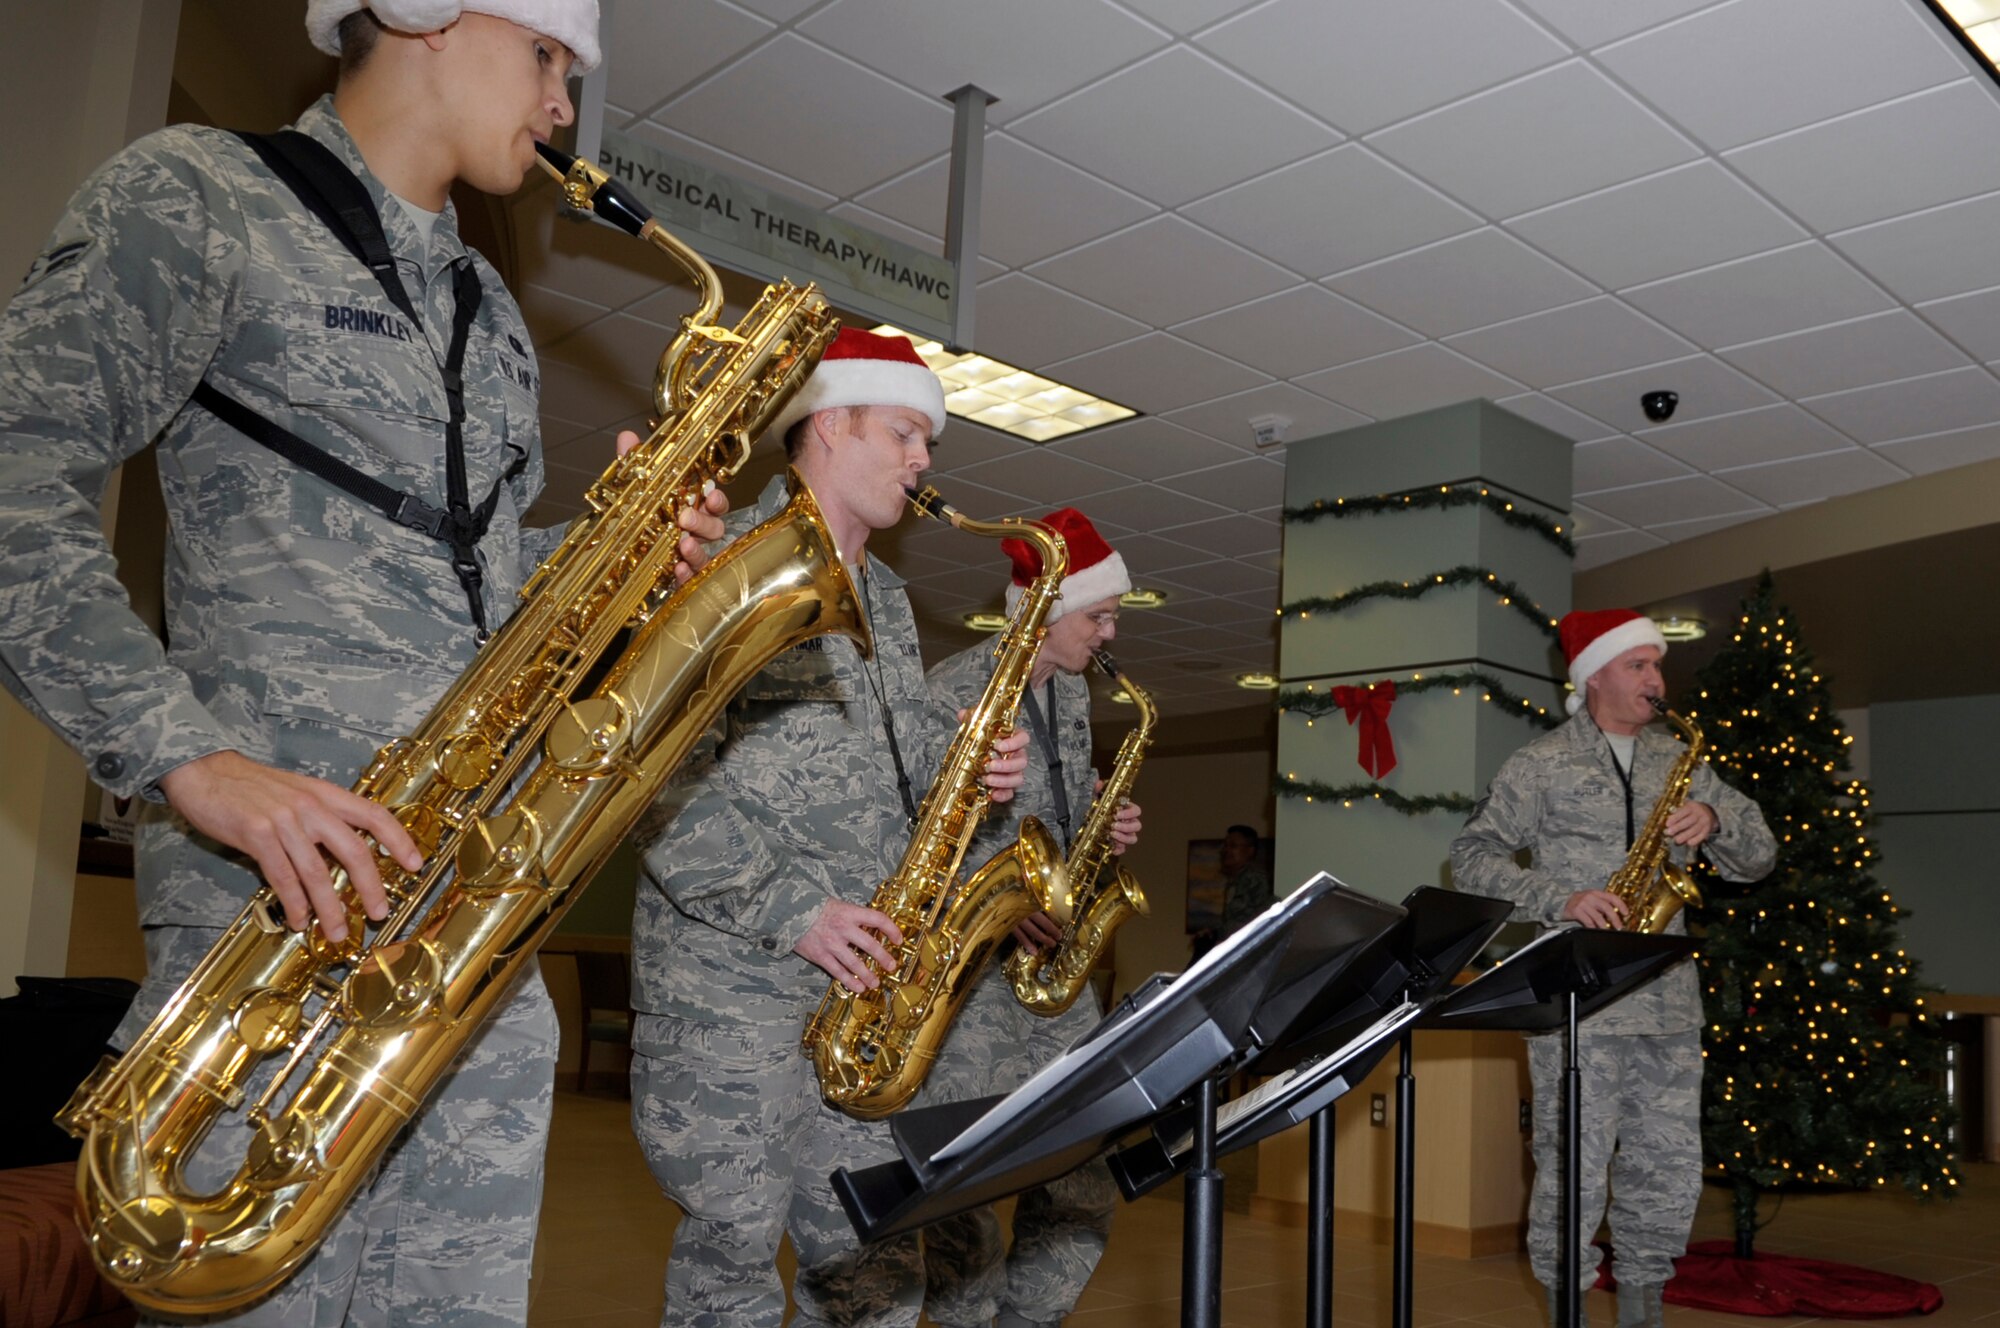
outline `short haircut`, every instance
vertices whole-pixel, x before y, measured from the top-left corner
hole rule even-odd
[[[342,18],[337,28],[337,39],[340,51],[338,75],[345,78],[359,71],[373,53],[384,28],[381,22],[371,10],[364,7]]]
[[[1238,824],[1228,827],[1226,835],[1237,835],[1247,840],[1253,849],[1260,846],[1260,837],[1258,832],[1249,826]]]
[[[796,459],[811,434],[815,412],[802,417],[789,428],[784,437],[784,445],[788,460]],[[860,406],[829,407],[845,411],[851,428],[867,408]]]

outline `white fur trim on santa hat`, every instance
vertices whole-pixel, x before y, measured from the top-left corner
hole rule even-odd
[[[1568,676],[1573,690],[1565,699],[1566,710],[1573,715],[1585,705],[1585,690],[1588,679],[1627,651],[1644,646],[1657,646],[1664,656],[1669,644],[1651,618],[1641,616],[1627,621],[1602,633],[1581,651],[1571,663]]]
[[[880,359],[846,358],[822,361],[805,384],[787,404],[770,428],[781,440],[795,423],[818,411],[853,406],[881,406],[906,407],[926,415],[932,425],[932,438],[943,431],[947,419],[942,384],[936,374],[924,364]]]
[[[1122,595],[1133,588],[1122,555],[1114,551],[1093,565],[1066,576],[1061,583],[1061,597],[1052,605],[1046,622],[1054,623],[1067,611],[1081,610],[1109,598]],[[1024,593],[1024,588],[1010,583],[1004,596],[1007,613],[1012,615]]]
[[[326,54],[339,55],[338,26],[348,15],[369,8],[386,28],[405,33],[431,33],[451,25],[465,9],[505,19],[563,43],[574,54],[572,73],[586,73],[601,61],[598,0],[456,0],[308,0],[306,24],[313,45]]]

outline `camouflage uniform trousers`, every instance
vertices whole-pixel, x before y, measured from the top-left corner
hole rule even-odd
[[[1609,1179],[1609,1224],[1620,1282],[1659,1285],[1673,1277],[1673,1261],[1683,1253],[1701,1189],[1699,1120],[1702,1062],[1699,1030],[1663,1034],[1593,1033],[1586,1024],[1579,1032],[1578,1061],[1581,1074],[1581,1286],[1592,1286],[1602,1254],[1591,1242],[1607,1210],[1607,1174]],[[1534,1275],[1546,1287],[1555,1288],[1559,1260],[1563,1038],[1552,1034],[1527,1038],[1534,1097],[1533,1151],[1536,1170],[1529,1211],[1529,1252]]]
[[[811,1062],[798,1049],[804,1021],[781,1027],[642,1016],[631,1073],[633,1127],[657,1183],[683,1211],[666,1271],[662,1325],[696,1328],[780,1328],[787,1302],[775,1262],[781,1237],[790,1236],[797,1262],[794,1328],[822,1325],[910,1328],[921,1310],[923,1278],[919,1237],[914,1233],[863,1246],[833,1191],[830,1178],[836,1167],[858,1168],[897,1157],[887,1122],[854,1120],[824,1103]]]
[[[995,1208],[986,1206],[953,1216],[924,1229],[925,1312],[945,1328],[976,1328],[1004,1311],[1035,1323],[1057,1323],[1072,1311],[1104,1251],[1119,1195],[1105,1160],[1097,1158],[1050,1184],[1024,1192],[1016,1198],[1010,1251]],[[1014,996],[1005,972],[1003,958],[989,967],[955,1020],[920,1104],[1008,1093],[1026,1081],[1100,1021],[1093,992],[1087,991],[1062,1015],[1045,1018],[1023,1008]]]
[[[371,1181],[360,1188],[310,1260],[270,1296],[236,1315],[200,1321],[246,1328],[331,1328],[336,1325],[459,1328],[525,1324],[552,1098],[557,1026],[552,1005],[536,969],[522,974],[432,1094],[428,1104],[389,1149]],[[220,928],[154,927],[145,930],[150,975],[113,1044],[127,1046],[222,934]],[[233,1114],[222,1118],[186,1167],[187,1182],[197,1191],[220,1188],[242,1163],[246,1130]],[[269,1057],[246,1097],[252,1102],[274,1075],[281,1058]],[[142,1318],[141,1323],[183,1323],[187,1320]]]

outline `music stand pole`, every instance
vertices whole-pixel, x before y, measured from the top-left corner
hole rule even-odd
[[[1572,987],[1565,996],[1565,1012],[1562,1122],[1562,1183],[1559,1212],[1562,1231],[1557,1274],[1559,1281],[1559,1328],[1578,1328],[1581,1322],[1580,1251],[1581,1165],[1581,1077],[1578,1059],[1579,993]]]
[[[1392,1328],[1411,1328],[1413,1305],[1413,1251],[1415,1083],[1412,1068],[1413,1034],[1406,1033],[1400,1041],[1400,1066],[1397,1078],[1397,1116],[1395,1142],[1395,1226],[1393,1238]]]
[[[1333,1103],[1314,1113],[1309,1122],[1309,1174],[1307,1328],[1331,1328],[1333,1275],[1335,1116]]]
[[[1182,1321],[1186,1328],[1220,1328],[1220,1268],[1222,1239],[1224,1178],[1216,1164],[1216,1122],[1219,1096],[1216,1076],[1211,1075],[1199,1083],[1193,1138],[1192,1165],[1185,1177],[1184,1243],[1182,1297]]]

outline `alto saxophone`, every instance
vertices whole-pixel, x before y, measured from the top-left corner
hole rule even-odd
[[[1020,948],[1007,961],[1007,974],[1017,1000],[1029,1010],[1044,1017],[1061,1014],[1073,1005],[1118,927],[1133,915],[1149,915],[1149,906],[1138,881],[1116,856],[1110,830],[1118,812],[1127,802],[1158,717],[1150,696],[1121,672],[1111,654],[1101,650],[1094,653],[1096,666],[1119,683],[1139,710],[1139,724],[1125,736],[1111,770],[1071,850],[1067,865],[1073,912],[1056,944],[1038,953]]]
[[[1622,930],[1660,935],[1685,904],[1701,906],[1702,898],[1688,871],[1671,860],[1672,843],[1666,834],[1666,821],[1686,800],[1703,747],[1703,734],[1695,724],[1672,711],[1659,698],[1648,698],[1655,711],[1683,732],[1687,746],[1670,770],[1663,793],[1656,802],[1642,831],[1636,836],[1625,861],[1604,888],[1625,903],[1628,912]]]
[[[907,1103],[925,1080],[946,1033],[991,954],[1021,921],[1038,910],[1066,915],[1066,883],[1060,847],[1036,818],[1025,818],[1017,840],[959,883],[961,863],[990,801],[980,778],[995,742],[1010,732],[1067,566],[1067,547],[1056,530],[1018,517],[988,522],[965,518],[929,487],[911,499],[919,514],[948,521],[959,530],[992,538],[1021,537],[1037,545],[1043,571],[1027,589],[996,649],[997,664],[986,689],[959,727],[921,809],[897,871],[879,886],[869,906],[892,917],[904,940],[892,953],[897,965],[872,991],[855,992],[834,981],[802,1036],[802,1051],[812,1058],[824,1098],[849,1114],[866,1120],[885,1116]]]
[[[714,325],[723,294],[713,271],[595,168],[544,148],[573,206],[590,206],[673,256],[700,285],[703,300],[661,359],[654,393],[659,420],[643,445],[613,462],[587,494],[588,509],[522,591],[522,603],[412,734],[383,748],[352,788],[391,810],[427,855],[416,874],[377,854],[392,913],[379,925],[368,924],[350,882],[336,870],[350,933],[335,943],[317,925],[290,932],[270,889],[261,889],[143,1034],[81,1087],[57,1120],[84,1140],[77,1180],[77,1214],[99,1269],[132,1300],[152,1310],[201,1315],[236,1309],[270,1292],[301,1265],[510,984],[729,697],[770,658],[811,636],[838,631],[868,643],[854,592],[810,494],[797,485],[789,507],[726,549],[684,586],[673,588],[679,511],[737,473],[755,439],[811,371],[836,325],[812,287],[773,286],[734,330]],[[213,1193],[191,1193],[181,1169],[223,1113],[243,1108],[247,1129],[241,1168]],[[253,1103],[251,1077],[262,1061],[282,1054],[282,1067]]]

